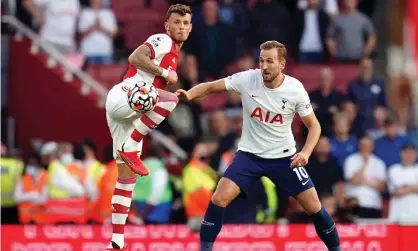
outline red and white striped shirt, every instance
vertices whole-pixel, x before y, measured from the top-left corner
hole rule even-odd
[[[156,34],[151,36],[146,40],[144,44],[150,48],[151,52],[151,58],[154,64],[158,65],[163,68],[169,70],[177,70],[177,65],[180,55],[175,46],[175,44],[171,37],[166,34]],[[160,76],[156,76],[152,74],[135,68],[133,65],[129,64],[128,70],[123,79],[135,77],[147,83],[152,83],[156,88],[165,89],[166,85],[166,80]]]

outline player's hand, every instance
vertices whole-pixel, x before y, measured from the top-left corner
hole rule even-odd
[[[178,89],[175,93],[175,95],[176,95],[181,99],[188,101],[190,101],[191,100],[189,95],[188,92],[182,89]]]
[[[309,157],[309,155],[303,152],[298,152],[300,153],[297,153],[291,157],[292,163],[291,161],[291,166],[292,168],[304,166],[308,163]]]
[[[166,78],[167,81],[169,85],[174,84],[176,84],[178,80],[178,76],[176,72],[171,70],[170,69]]]

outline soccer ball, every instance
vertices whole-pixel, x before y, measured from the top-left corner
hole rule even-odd
[[[134,86],[129,89],[127,95],[128,99],[128,103],[131,108],[132,109],[137,112],[147,112],[152,110],[158,101],[159,96],[158,92],[155,87],[151,84],[146,83],[141,81],[141,82],[136,83]]]

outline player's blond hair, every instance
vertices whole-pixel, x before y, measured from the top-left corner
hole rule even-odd
[[[279,57],[279,59],[284,60],[286,60],[287,56],[287,50],[285,46],[281,43],[277,41],[271,40],[273,41],[267,41],[261,44],[260,46],[260,50],[264,50],[277,49]]]
[[[171,15],[172,13],[176,13],[182,16],[188,14],[192,15],[192,11],[190,7],[186,5],[180,4],[173,4],[175,5],[171,5],[167,11],[166,15],[166,19],[168,19]]]

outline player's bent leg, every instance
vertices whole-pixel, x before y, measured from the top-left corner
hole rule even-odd
[[[340,251],[340,245],[339,238],[337,230],[335,223],[332,218],[328,213],[322,206],[315,188],[312,187],[294,196],[295,198],[300,204],[304,209],[307,214],[311,217],[315,226],[316,231],[318,235],[325,244],[330,251]]]
[[[136,183],[136,176],[134,172],[124,163],[117,163],[118,167],[118,178],[112,198],[112,228],[113,228],[111,244],[109,246],[107,250],[128,250],[124,242],[124,229],[130,210],[132,196],[132,192]]]
[[[211,202],[216,205],[222,207],[227,207],[230,203],[233,200],[241,193],[240,189],[236,183],[228,178],[224,177],[222,177],[219,182],[215,191],[212,197]]]
[[[123,149],[119,150],[118,153],[128,166],[135,172],[143,176],[148,175],[148,171],[138,156],[137,145],[142,141],[144,137],[161,124],[164,120],[174,109],[177,105],[179,101],[178,97],[174,94],[160,89],[157,89],[159,93],[159,101],[151,111],[142,114],[138,119],[134,120],[133,124],[134,128],[130,134],[130,136],[123,145]]]
[[[235,199],[240,193],[240,189],[237,184],[228,178],[222,177],[218,184],[210,202],[206,212],[204,218],[201,223],[200,238],[201,247],[200,248],[201,251],[211,251],[217,236],[221,230],[223,224],[224,218],[225,209],[233,199]]]

